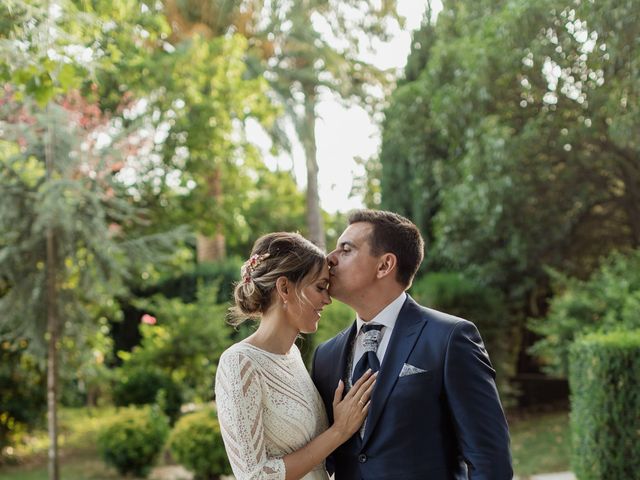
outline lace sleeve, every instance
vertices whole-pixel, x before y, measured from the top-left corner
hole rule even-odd
[[[271,458],[267,456],[264,443],[262,393],[260,380],[251,359],[242,353],[226,351],[221,358],[217,370],[215,385],[217,412],[225,448],[234,474],[237,480],[285,480],[285,464],[281,458]]]

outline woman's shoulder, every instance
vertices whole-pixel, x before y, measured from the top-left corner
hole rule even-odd
[[[235,360],[239,358],[251,358],[255,357],[255,352],[251,345],[245,342],[239,342],[232,345],[225,350],[222,354],[220,358],[221,362],[225,360]]]
[[[246,366],[255,366],[256,362],[254,352],[249,348],[248,348],[246,343],[241,342],[234,344],[225,350],[222,354],[219,361],[218,369],[248,368]]]
[[[231,363],[237,364],[240,362],[249,362],[254,365],[260,365],[272,363],[278,363],[290,361],[301,356],[298,347],[294,344],[291,349],[287,354],[278,354],[267,351],[259,347],[245,341],[241,341],[232,345],[224,351],[220,358],[220,364]]]

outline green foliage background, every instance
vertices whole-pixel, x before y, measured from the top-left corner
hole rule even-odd
[[[380,157],[361,162],[367,174],[353,185],[368,204],[394,210],[417,222],[427,241],[426,260],[410,293],[426,305],[470,319],[478,325],[498,374],[503,395],[524,359],[550,373],[567,376],[572,341],[585,333],[638,328],[640,277],[640,139],[640,24],[637,1],[465,0],[446,2],[436,19],[430,3],[421,28],[415,32],[406,69],[399,80],[357,58],[362,45],[386,38],[397,17],[395,0],[374,7],[364,2],[317,1],[303,2],[152,2],[145,0],[28,0],[7,0],[0,7],[0,262],[1,448],[26,438],[42,421],[44,347],[48,339],[46,306],[55,304],[61,328],[56,341],[62,360],[60,401],[67,405],[109,405],[112,382],[133,372],[157,371],[179,387],[184,402],[209,402],[218,358],[226,347],[250,334],[254,324],[234,330],[224,320],[239,266],[259,236],[275,229],[315,234],[306,224],[325,223],[327,245],[332,246],[345,225],[344,213],[316,212],[290,171],[268,168],[247,127],[256,123],[271,136],[273,154],[292,152],[286,128],[291,125],[304,150],[314,186],[316,106],[326,93],[376,112],[385,104]],[[356,314],[336,301],[323,313],[318,332],[299,341],[307,363],[315,347],[349,325]],[[223,239],[227,256],[212,264],[198,261],[197,239],[204,235]],[[126,325],[138,335],[133,350],[116,352],[115,330]],[[154,316],[158,323],[146,326],[124,312],[130,307]],[[339,41],[324,39],[310,18],[323,18]],[[47,278],[46,260],[52,260],[58,274],[54,280]],[[55,236],[53,259],[46,251],[46,236]]]
[[[619,330],[635,330],[640,328],[640,318],[637,314],[640,310],[640,252],[636,251],[627,255],[615,253],[605,260],[589,279],[581,280],[564,276],[556,272],[552,272],[556,285],[554,289],[556,293],[551,302],[547,317],[531,321],[531,328],[544,337],[533,347],[533,352],[543,360],[548,371],[555,374],[568,375],[569,351],[574,340],[582,335],[598,332],[603,333]]]

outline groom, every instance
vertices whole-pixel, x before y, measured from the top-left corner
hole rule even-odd
[[[333,452],[327,463],[328,469],[335,472],[335,480],[446,480],[461,479],[506,480],[512,478],[508,428],[494,381],[495,373],[476,327],[471,322],[418,305],[406,292],[423,258],[424,243],[416,226],[404,217],[387,211],[361,210],[351,214],[348,227],[339,239],[337,248],[329,254],[331,296],[351,306],[358,313],[355,323],[316,349],[312,367],[312,377],[321,395],[331,421],[333,421],[332,400],[340,378],[349,386],[368,368],[380,370],[367,419],[361,431]]]

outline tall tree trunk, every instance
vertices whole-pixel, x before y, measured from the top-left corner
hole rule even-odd
[[[197,260],[199,263],[206,262],[210,262],[226,258],[226,243],[222,226],[218,224],[216,233],[211,237],[201,234],[197,234]],[[216,168],[212,174],[207,180],[208,194],[212,197],[219,206],[222,200],[222,185],[220,168]]]
[[[211,262],[225,258],[226,254],[225,237],[220,233],[216,233],[213,237],[209,237],[198,233],[196,238],[197,242],[197,259],[198,263],[207,262]]]
[[[57,298],[57,266],[56,239],[54,229],[49,225],[46,236],[46,270],[47,292],[47,342],[48,346],[47,359],[47,412],[49,441],[48,458],[48,466],[49,480],[59,480],[59,461],[58,438],[57,406],[58,374],[58,352],[59,326]],[[53,126],[49,118],[45,143],[46,180],[51,182],[53,170],[53,147],[54,137]]]
[[[315,127],[316,117],[315,108],[317,99],[314,85],[310,85],[305,88],[305,109],[304,124],[301,130],[301,139],[305,153],[307,173],[307,183],[306,202],[307,210],[306,214],[310,240],[323,249],[326,247],[323,220],[321,212],[318,189],[318,175],[317,152],[315,133]]]

